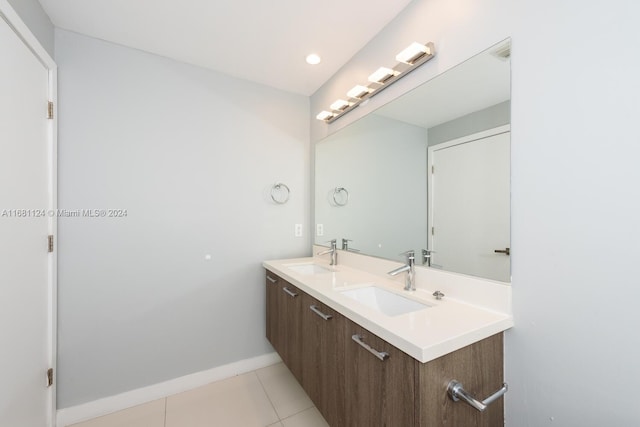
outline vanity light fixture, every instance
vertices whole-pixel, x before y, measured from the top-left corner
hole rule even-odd
[[[340,99],[339,99],[330,105],[331,110],[337,111],[341,111],[350,106],[351,104],[350,102]]]
[[[367,95],[369,94],[374,90],[367,87],[360,85],[356,85],[346,93],[349,98],[360,99]]]
[[[380,68],[370,75],[368,78],[369,81],[374,83],[383,84],[392,77],[399,75],[399,71],[398,71],[384,67],[380,67]]]
[[[414,42],[396,56],[397,63],[393,68],[381,67],[372,74],[368,78],[371,83],[367,86],[359,85],[355,86],[347,92],[348,102],[340,99],[329,106],[332,112],[326,111],[321,112],[315,117],[319,120],[330,123],[362,104],[363,105],[372,97],[431,59],[435,56],[435,48],[432,42],[422,44]]]
[[[413,65],[415,61],[424,55],[430,53],[429,47],[419,43],[414,42],[396,56],[396,60],[402,63]]]
[[[330,119],[335,116],[334,115],[332,112],[326,111],[322,111],[315,117],[319,120],[321,120],[325,121]]]

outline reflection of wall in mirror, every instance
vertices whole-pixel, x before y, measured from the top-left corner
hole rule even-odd
[[[403,259],[400,253],[410,249],[419,251],[426,246],[426,166],[427,146],[426,129],[375,115],[369,115],[316,145],[316,198],[315,203],[316,223],[323,224],[324,235],[316,238],[316,243],[324,245],[326,240],[347,238],[352,240],[350,246],[359,250],[363,253],[393,259]],[[349,203],[345,206],[335,206],[333,195],[334,187],[345,187],[349,192]]]
[[[510,101],[503,102],[471,113],[432,127],[428,129],[428,136],[429,146],[431,146],[476,133],[508,124],[510,124]]]

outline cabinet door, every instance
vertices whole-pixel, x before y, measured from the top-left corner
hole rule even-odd
[[[418,425],[424,427],[447,425],[459,427],[495,427],[504,425],[504,399],[501,398],[489,405],[485,412],[480,412],[461,401],[453,402],[448,396],[446,390],[448,382],[454,379],[462,383],[465,389],[480,400],[484,399],[500,388],[503,381],[503,333],[485,339],[424,364],[417,362],[418,376],[421,385],[417,399]]]
[[[302,361],[301,322],[302,293],[294,286],[280,278],[276,290],[276,299],[277,317],[278,341],[280,349],[277,349],[284,362],[295,377],[300,383],[302,378]]]
[[[335,311],[304,293],[302,300],[302,353],[303,361],[302,386],[315,404],[330,426],[335,427],[346,426],[345,418],[344,381],[344,317]]]
[[[281,346],[281,335],[279,325],[279,320],[278,313],[279,313],[277,293],[279,289],[280,278],[276,275],[268,271],[267,270],[265,279],[266,287],[266,336],[276,351],[280,352]]]
[[[346,425],[368,427],[383,426],[394,427],[415,425],[414,401],[415,387],[415,363],[414,359],[365,329],[345,318],[345,375]],[[384,353],[388,355],[383,361],[371,352]],[[358,336],[362,345],[353,339],[354,334]],[[369,346],[371,351],[364,347]]]

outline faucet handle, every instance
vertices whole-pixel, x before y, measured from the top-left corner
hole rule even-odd
[[[422,249],[422,264],[428,264],[428,266],[431,266],[431,258],[432,254],[437,253],[436,251],[427,249]]]
[[[400,254],[406,256],[408,260],[411,259],[415,259],[415,251],[413,250],[409,250]]]

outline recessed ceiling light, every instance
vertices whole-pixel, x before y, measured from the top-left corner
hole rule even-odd
[[[320,56],[314,53],[307,55],[306,58],[305,57],[307,63],[313,65],[319,64],[321,61],[321,60]]]

